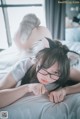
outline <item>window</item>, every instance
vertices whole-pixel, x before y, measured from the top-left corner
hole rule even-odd
[[[5,26],[3,13],[1,7],[0,9],[0,50],[5,48],[6,47],[7,49],[8,45],[7,40],[5,39],[7,39]]]
[[[17,30],[20,23],[24,15],[30,13],[34,13],[39,17],[41,21],[41,25],[44,25],[45,27],[45,20],[44,5],[44,0],[1,0],[0,3],[0,22],[1,20],[0,25],[1,25],[0,30],[0,49],[5,49],[12,45],[13,43],[13,39],[14,35]]]

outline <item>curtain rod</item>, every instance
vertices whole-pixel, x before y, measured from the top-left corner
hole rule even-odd
[[[14,5],[10,4],[4,4],[0,5],[0,7],[27,7],[25,6],[29,7],[32,6],[41,7],[43,5],[41,4],[20,4],[22,5],[18,4],[12,4]]]

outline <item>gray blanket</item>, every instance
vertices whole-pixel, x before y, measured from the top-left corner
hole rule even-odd
[[[8,119],[80,119],[80,94],[72,94],[74,95],[70,95],[66,96],[65,100],[62,102],[57,104],[50,102],[47,96],[48,95],[31,96],[33,95],[27,96],[26,96],[20,99],[14,103],[4,108],[0,109],[0,113],[2,111],[8,111]]]

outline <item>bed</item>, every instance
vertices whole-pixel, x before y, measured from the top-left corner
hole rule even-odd
[[[36,96],[35,96],[31,93],[26,95],[25,96],[12,104],[6,107],[0,109],[0,117],[2,113],[3,112],[7,111],[8,115],[8,119],[60,119],[58,118],[63,119],[80,119],[80,93],[70,95],[66,96],[63,102],[56,104],[49,101],[47,94]],[[80,52],[80,43],[78,42],[74,42],[76,43],[70,42],[62,41],[62,43],[67,45],[71,50],[74,50],[78,52],[79,54]],[[75,68],[78,68],[80,71],[80,62],[79,65]],[[14,64],[17,60],[17,59],[15,55],[15,60]],[[11,65],[12,67],[13,63],[12,61],[12,66],[10,63],[9,68]],[[7,68],[6,69],[7,71]],[[6,73],[5,74],[6,76]]]
[[[0,111],[8,111],[8,119],[60,119],[58,118],[63,119],[80,119],[80,94],[75,94],[67,96],[66,97],[64,101],[60,103],[56,104],[49,101],[47,95],[44,95],[34,96],[30,94],[30,95],[27,96],[27,95],[21,99],[10,105],[4,108],[0,109]]]

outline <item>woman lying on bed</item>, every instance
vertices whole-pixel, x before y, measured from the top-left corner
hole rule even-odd
[[[68,59],[67,55],[68,49],[57,41],[55,41],[54,44],[54,48],[46,48],[38,52],[35,59],[35,60],[33,64],[32,60],[28,58],[27,60],[27,64],[29,68],[27,71],[26,80],[28,83],[32,83],[31,84],[27,84],[16,88],[1,90],[0,93],[0,107],[2,107],[8,105],[22,97],[27,93],[29,92],[33,92],[35,94],[40,95],[38,94],[43,94],[47,92],[48,92],[46,88],[44,87],[49,84],[54,83],[54,87],[52,88],[56,89],[62,86],[63,86],[63,85],[69,77],[70,67],[69,59]],[[13,77],[14,77],[16,81],[16,75],[18,79],[17,73],[19,76],[20,75],[21,75],[18,69],[18,72],[16,72],[16,70],[12,72]],[[63,100],[63,96],[62,97],[61,95],[60,100]],[[63,89],[62,91],[64,92],[64,96],[65,95],[65,91]],[[33,83],[40,83],[38,84],[32,84]],[[23,60],[22,64],[24,62]]]
[[[28,32],[24,30],[26,30],[26,26],[25,24],[26,22],[24,18],[22,22],[22,23],[19,29],[22,29],[20,30],[17,32],[15,40],[16,40],[18,46],[21,48],[27,49],[27,46],[29,49],[29,47],[31,48],[33,43],[35,42],[33,41],[46,37],[51,37],[51,35],[47,28],[39,26],[39,21],[37,22],[36,20],[34,27],[33,28],[31,27],[30,26],[31,30],[31,34],[29,34],[30,36],[29,35],[28,40],[26,43],[24,41],[24,43],[20,42],[19,40],[23,40],[24,37],[22,37],[23,36]],[[8,74],[6,78],[0,81],[0,88],[1,90],[3,89],[15,87],[17,83],[18,81],[22,80],[25,74],[29,68],[30,67],[29,64],[30,60],[26,59],[25,60],[18,62],[14,68],[13,71],[12,71]],[[63,100],[65,96],[65,95],[73,93],[80,92],[80,84],[77,84],[77,85],[64,88],[63,89],[54,91],[49,93],[49,97],[52,102],[53,100],[57,103]],[[70,69],[70,78],[75,80],[80,81],[80,72],[74,69]],[[20,86],[19,89],[17,89],[5,90],[0,92],[0,95],[3,95],[5,91],[6,94],[6,91],[8,92],[9,90],[12,96],[13,95],[18,96],[16,94],[12,94],[12,92],[16,92],[17,93],[16,90],[22,91],[22,93],[20,97],[22,97],[23,94],[24,96],[25,91],[22,88],[27,87],[25,86],[24,86],[21,88]],[[44,44],[43,48],[44,47],[48,47],[49,45],[49,43],[43,39],[42,42],[40,39],[39,44]],[[35,15],[31,14],[29,14],[29,17],[31,17],[38,20]],[[10,102],[6,104],[4,102],[2,103],[2,107],[3,106],[10,104]],[[38,85],[42,87],[43,87],[42,85],[38,84],[37,85],[33,85],[33,87],[38,86]],[[25,29],[23,29],[23,32],[20,32],[22,30],[23,26],[25,26]],[[32,23],[33,24],[33,22],[31,23],[30,21],[30,25],[32,25],[33,27]],[[15,99],[16,101],[18,99],[18,97],[16,97],[17,99]],[[28,39],[24,39],[24,40],[25,41]],[[23,17],[25,18],[28,16]],[[40,48],[41,50],[42,45]],[[60,97],[61,95],[62,99]],[[13,99],[12,103],[14,100],[14,99]],[[39,48],[38,45],[37,47]],[[36,24],[36,28],[35,26]],[[19,31],[20,33],[19,35]],[[21,39],[19,38],[21,37]],[[28,81],[27,82],[28,84]],[[32,88],[32,85],[31,86]],[[3,104],[4,103],[4,105]]]
[[[50,95],[49,97],[52,102],[54,100],[55,103],[63,101],[64,98],[66,94],[77,93],[75,92],[80,92],[80,88],[78,88],[78,85],[80,85],[80,84],[70,87],[67,87],[61,88],[66,82],[69,78],[70,72],[70,61],[68,57],[67,58],[67,53],[69,52],[68,48],[60,43],[61,42],[55,41],[53,43],[54,46],[49,47],[51,48],[46,48],[38,52],[37,54],[34,62],[30,59],[31,58],[27,59],[27,62],[28,68],[26,76],[26,82],[30,84],[25,84],[25,85],[10,89],[5,89],[0,91],[0,107],[3,107],[8,105],[14,102],[25,95],[25,94],[29,92],[33,92],[36,95],[47,93],[50,93]],[[49,84],[53,84],[52,90],[55,90],[56,88],[56,91],[52,91],[51,93],[46,88],[46,86]],[[18,69],[18,72],[15,70],[12,73],[12,75],[15,79],[16,80],[17,72],[19,74],[17,75],[21,75]],[[48,41],[50,40],[49,38]],[[32,84],[33,83],[35,84]],[[4,100],[5,99],[7,100]]]

